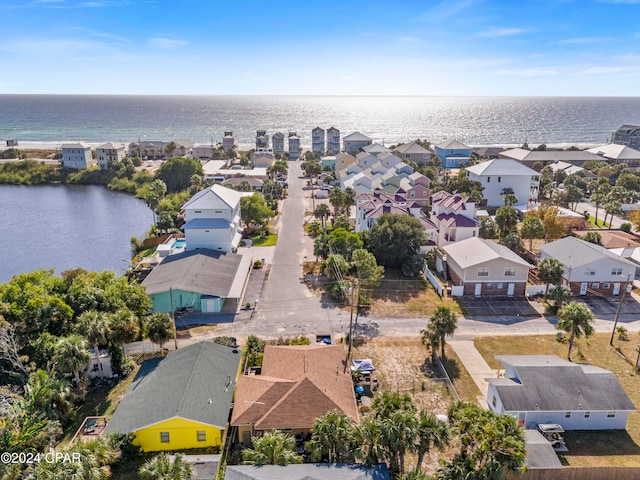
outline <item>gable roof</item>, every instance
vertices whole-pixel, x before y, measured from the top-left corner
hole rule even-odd
[[[61,149],[85,149],[85,150],[90,148],[90,146],[83,143],[77,142],[79,143],[66,143],[61,145]]]
[[[183,205],[182,209],[235,209],[239,204],[242,193],[218,184],[216,184],[197,193]]]
[[[390,480],[390,475],[387,466],[383,463],[367,467],[361,464],[294,464],[285,466],[275,465],[264,465],[260,466],[246,465],[228,465],[226,469],[225,480],[333,480],[337,479],[344,480]]]
[[[509,159],[491,159],[466,168],[465,169],[469,172],[479,175],[530,176],[540,176],[538,172],[515,160]]]
[[[194,249],[166,257],[163,261],[152,270],[142,283],[149,295],[166,292],[171,289],[199,293],[205,295],[214,295],[220,297],[227,297],[230,292],[242,259],[242,255],[207,249]]]
[[[468,150],[472,147],[470,147],[456,140],[449,140],[442,143],[436,145],[436,148],[450,150]]]
[[[616,248],[627,248],[640,246],[640,239],[635,235],[619,230],[598,230],[597,232],[601,238],[601,246],[606,249],[609,250]],[[582,237],[590,230],[575,230],[571,232],[577,237]]]
[[[581,162],[588,160],[602,160],[602,157],[588,151],[574,150],[546,150],[542,151],[536,150],[531,151],[523,148],[515,148],[503,151],[499,154],[500,158],[511,158],[519,161],[534,162],[539,161],[543,162],[558,161],[565,161],[570,162],[574,161]]]
[[[450,244],[442,247],[453,261],[462,268],[466,268],[500,258],[529,268],[533,266],[531,265],[507,247],[488,240],[473,237]]]
[[[546,255],[557,259],[566,267],[573,268],[593,263],[604,259],[608,259],[625,264],[632,268],[632,272],[635,272],[635,265],[609,251],[603,247],[574,237],[564,237],[564,238],[545,244],[540,247],[541,252]]]
[[[640,151],[634,149],[624,145],[614,144],[610,144],[601,146],[588,149],[587,151],[610,159],[623,160],[635,160],[640,159]]]
[[[292,428],[310,428],[317,417],[331,410],[341,411],[357,422],[358,416],[350,371],[345,365],[345,351],[341,345],[314,345],[310,346],[265,346],[261,375],[243,375],[238,382],[231,425],[244,425],[251,424],[255,429]]]
[[[109,141],[95,148],[97,149],[101,149],[118,150],[124,150],[125,148],[124,144],[117,144],[117,145]]]
[[[200,342],[169,352],[165,357],[146,360],[141,367],[105,429],[105,433],[117,432],[126,433],[133,432],[162,421],[177,417],[217,427],[224,428],[228,417],[236,378],[240,362],[241,353],[236,349],[211,342]]]
[[[343,138],[344,141],[371,141],[371,138],[368,137],[357,131],[353,133],[344,137]]]
[[[585,364],[578,364],[550,355],[505,355],[496,357],[503,365],[514,368],[518,378],[514,379],[487,379],[489,384],[493,384],[506,411],[574,411],[578,410],[591,411],[634,411],[635,407],[613,373],[601,368]]]
[[[425,148],[419,144],[415,141],[412,141],[406,144],[401,144],[396,147],[395,150],[403,154],[430,154],[429,150]]]
[[[362,147],[365,152],[374,154],[381,153],[385,153],[390,152],[390,149],[387,147],[378,143],[373,143],[373,144]]]

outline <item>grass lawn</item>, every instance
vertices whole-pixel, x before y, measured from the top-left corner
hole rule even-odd
[[[255,236],[251,238],[253,242],[253,246],[259,247],[260,246],[266,247],[275,246],[277,242],[278,235],[274,234],[271,234],[266,237],[259,236]]]
[[[604,222],[602,218],[598,218],[598,220],[597,224],[596,224],[594,216],[590,216],[588,220],[590,224],[596,227],[601,228],[608,228],[610,224]]]
[[[441,305],[449,306],[456,313],[461,313],[458,303],[450,298],[441,299],[437,293],[427,281],[420,279],[405,278],[399,271],[387,270],[379,288],[372,292],[365,292],[372,297],[371,313],[384,316],[417,316],[421,315],[430,316],[436,308]]]
[[[632,412],[629,416],[626,431],[576,432],[568,432],[565,437],[569,451],[561,457],[564,464],[571,466],[640,466],[640,413]],[[587,363],[604,368],[613,372],[635,405],[640,407],[640,379],[634,365],[637,355],[637,340],[622,341],[616,337],[614,341],[615,349],[609,346],[610,333],[598,333],[587,339],[579,339],[574,343],[573,358],[574,362]],[[513,336],[477,337],[474,342],[476,347],[490,366],[497,369],[500,365],[493,356],[503,354],[552,354],[565,359],[569,345],[558,342],[554,335],[535,335],[533,336]]]

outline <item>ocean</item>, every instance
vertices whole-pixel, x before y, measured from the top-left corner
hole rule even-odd
[[[317,126],[327,129],[333,125],[341,131],[341,137],[357,130],[377,142],[391,145],[419,138],[436,143],[453,138],[473,146],[487,145],[518,146],[526,142],[533,147],[543,143],[552,146],[590,146],[608,143],[612,133],[625,123],[640,124],[640,97],[428,97],[308,96],[172,96],[80,95],[0,95],[0,141],[15,139],[22,143],[49,145],[72,141],[82,141],[95,144],[109,141],[126,143],[140,139],[163,140],[187,139],[197,143],[208,144],[221,142],[224,130],[232,130],[241,147],[251,147],[257,129],[265,129],[269,133],[295,131],[300,136],[303,148],[311,147],[311,130]]]

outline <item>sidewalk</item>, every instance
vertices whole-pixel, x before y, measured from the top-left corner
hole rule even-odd
[[[490,368],[490,367],[475,347],[473,340],[448,340],[447,342],[453,349],[466,369],[469,373],[481,392],[481,396],[478,398],[478,402],[483,408],[487,408],[487,398],[488,384],[484,379],[498,376],[498,371]]]

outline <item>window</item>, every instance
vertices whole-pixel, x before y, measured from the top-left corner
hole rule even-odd
[[[498,283],[496,288],[499,290],[503,289],[503,283]]]
[[[160,432],[161,442],[164,443],[169,443],[170,439],[170,437],[169,432]]]
[[[622,274],[622,268],[613,268],[611,274],[613,276],[621,276]]]
[[[606,282],[604,282],[602,288],[605,289],[610,289],[610,283]]]
[[[206,431],[197,431],[197,440],[198,442],[202,442],[206,441]]]
[[[93,364],[92,367],[93,372],[95,372],[99,371],[99,367],[97,363],[95,364]]]
[[[489,275],[489,269],[487,268],[482,268],[477,270],[477,276],[480,277],[488,277]]]
[[[595,276],[596,271],[595,268],[586,268],[585,271],[585,275],[588,276]]]
[[[415,191],[411,191],[410,194],[410,195],[412,198],[415,197]]]
[[[501,181],[501,177],[499,176],[497,181],[498,181],[499,184]]]
[[[504,272],[504,276],[515,276],[516,274],[516,269],[514,268],[505,268]]]
[[[588,411],[584,412],[584,418],[588,419],[589,417],[590,419],[590,413],[591,412]]]
[[[614,411],[608,411],[607,414],[607,418],[615,418],[616,416],[616,412]]]
[[[565,412],[565,418],[569,419],[570,417],[571,419],[571,412]]]
[[[490,183],[491,177],[487,177],[487,183]]]
[[[492,290],[493,288],[493,284],[491,283],[487,283],[486,285],[486,289],[488,290]]]
[[[592,284],[592,288],[595,289],[601,288],[600,287],[600,283],[598,282],[593,282]]]
[[[493,407],[496,407],[497,405],[497,399],[495,395],[493,395],[492,399],[492,403]]]
[[[198,211],[194,211],[195,214],[199,214],[203,212],[200,210]]]

